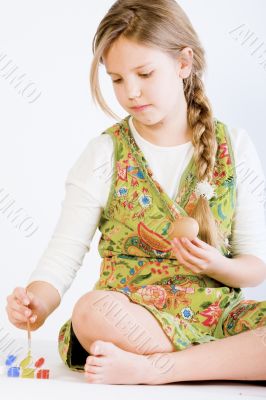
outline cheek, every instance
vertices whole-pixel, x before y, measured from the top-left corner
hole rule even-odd
[[[142,85],[142,97],[146,102],[151,103],[154,105],[158,105],[158,104],[162,103],[162,101],[160,91],[160,86],[161,86],[160,82],[156,79],[151,79],[153,80],[146,80]]]
[[[119,102],[120,103],[125,101],[125,96],[124,92],[122,88],[122,86],[118,85],[116,86],[114,86],[114,92],[116,97]]]
[[[150,86],[150,94],[157,97],[159,103],[170,103],[168,102],[172,100],[173,90],[175,83],[169,76],[165,76],[160,79],[158,79],[154,80]]]

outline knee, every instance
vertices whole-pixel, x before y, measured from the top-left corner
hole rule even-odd
[[[93,306],[94,302],[98,299],[104,295],[101,293],[97,293],[101,291],[99,291],[95,290],[87,293],[82,296],[76,303],[73,309],[71,320],[73,325],[80,325],[87,320],[88,316],[92,317],[93,311]]]
[[[91,333],[101,327],[103,323],[103,318],[114,306],[114,302],[118,300],[129,302],[129,300],[124,294],[120,293],[115,293],[110,291],[98,290],[94,290],[87,293],[80,298],[74,306],[71,319],[74,332],[81,334],[88,334],[88,326]]]

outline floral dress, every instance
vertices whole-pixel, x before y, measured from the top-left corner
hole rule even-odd
[[[196,183],[195,165],[193,156],[183,172],[175,200],[170,198],[155,179],[143,153],[138,146],[129,127],[130,115],[101,133],[111,135],[114,143],[115,165],[109,197],[98,226],[102,234],[98,246],[99,253],[102,258],[100,276],[93,289],[118,291],[128,296],[131,301],[144,307],[157,319],[163,330],[170,339],[177,351],[185,349],[190,345],[204,343],[266,325],[266,301],[245,300],[242,289],[229,287],[220,282],[205,275],[198,275],[179,263],[172,250],[169,234],[171,223],[181,216],[190,216],[197,200],[194,191]],[[215,194],[209,201],[212,212],[224,239],[220,251],[225,256],[231,258],[230,245],[232,226],[236,202],[236,168],[229,134],[225,124],[215,119],[215,132],[218,144],[215,167],[211,184],[215,187]],[[71,370],[83,370],[87,353],[78,342],[75,336],[69,319],[61,328],[59,334],[59,352],[62,359]]]

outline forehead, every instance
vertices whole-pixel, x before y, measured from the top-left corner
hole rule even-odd
[[[162,51],[158,48],[142,44],[138,42],[128,39],[121,36],[114,41],[110,47],[104,52],[103,57],[103,61],[107,71],[110,73],[115,73],[119,70],[130,70],[148,64],[155,63],[157,64],[170,58],[166,53]]]

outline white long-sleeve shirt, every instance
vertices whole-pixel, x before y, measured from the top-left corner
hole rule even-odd
[[[29,277],[28,283],[38,280],[46,281],[54,286],[62,297],[71,285],[83,261],[85,254],[90,250],[90,245],[98,225],[102,211],[106,206],[111,184],[114,167],[114,150],[112,138],[108,134],[95,137],[89,141],[86,147],[68,173],[65,183],[65,197],[61,205],[61,213],[53,234],[36,267]],[[261,258],[266,264],[266,253],[265,196],[265,177],[260,160],[254,145],[248,134],[244,129],[228,127],[235,159],[237,180],[237,197],[235,214],[232,229],[232,252],[233,256],[240,254],[251,254]],[[142,151],[156,179],[168,195],[174,200],[182,173],[193,155],[193,146],[191,141],[177,146],[165,147],[156,145],[144,139],[137,131],[133,125],[131,116],[129,122],[131,131],[139,147]]]

